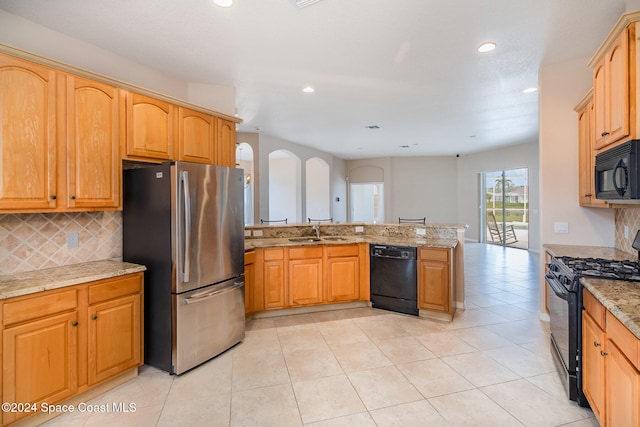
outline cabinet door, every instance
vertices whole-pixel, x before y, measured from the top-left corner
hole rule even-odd
[[[77,388],[77,312],[73,311],[26,323],[3,330],[3,400],[7,402],[24,403],[37,403],[44,402],[51,403],[58,402],[74,394]],[[6,424],[31,414],[27,412],[3,412],[3,422]]]
[[[322,288],[322,259],[317,258],[315,259],[303,259],[289,260],[288,291],[288,301],[291,306],[314,304],[322,303],[323,299]]]
[[[217,136],[216,140],[217,150],[217,155],[216,164],[221,166],[236,167],[236,136],[235,123],[230,121],[218,118],[217,121]]]
[[[57,186],[56,151],[57,138],[56,133],[56,74],[54,70],[4,55],[0,54],[0,123],[0,209],[23,210],[34,209],[43,210],[56,208]]]
[[[285,306],[285,275],[284,260],[265,260],[263,268],[264,292],[264,305],[265,309],[282,308]]]
[[[249,252],[245,253],[244,260],[245,289],[245,315],[252,313],[254,309],[255,276],[255,261],[256,255],[254,250]]]
[[[117,208],[120,204],[120,188],[121,162],[119,142],[119,90],[114,87],[78,77],[70,75],[67,78],[67,130],[68,134],[67,149],[67,206],[71,208]]]
[[[603,411],[605,407],[604,395],[605,385],[605,360],[601,353],[604,352],[605,339],[604,333],[587,312],[583,310],[582,317],[583,323],[582,346],[582,365],[583,373],[582,384],[584,393],[590,404],[594,414],[602,426],[603,420]]]
[[[593,127],[595,142],[595,148],[599,149],[607,145],[607,122],[606,118],[607,112],[607,87],[605,66],[606,62],[604,57],[596,66],[594,69],[594,97],[593,102],[594,104]]]
[[[215,160],[215,118],[209,115],[181,107],[179,109],[179,131],[178,154],[178,160],[185,161],[209,164],[214,164]]]
[[[355,301],[359,299],[359,285],[360,281],[359,274],[359,257],[337,257],[327,259],[327,273],[326,277],[327,297],[327,302]]]
[[[607,105],[608,113],[606,117],[607,125],[608,138],[608,143],[612,143],[621,139],[629,135],[629,68],[628,29],[625,29],[618,37],[610,50],[606,55],[607,87]]]
[[[610,426],[636,426],[640,425],[640,374],[615,344],[611,340],[607,340],[606,359],[606,381],[605,402],[606,412],[605,416],[606,420],[605,425]]]
[[[89,326],[88,351],[88,384],[93,384],[112,377],[140,364],[141,347],[140,326],[140,294],[126,297],[94,305],[89,307],[87,321]]]
[[[450,308],[450,287],[449,268],[447,263],[425,260],[420,260],[418,264],[419,265],[418,278],[418,308],[448,312]]]
[[[175,126],[175,106],[169,103],[139,94],[127,93],[126,109],[127,123],[126,156],[163,160],[174,160]]]

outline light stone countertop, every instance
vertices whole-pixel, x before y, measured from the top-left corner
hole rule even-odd
[[[620,280],[614,280],[590,278],[584,278],[580,280],[586,289],[587,289],[622,323],[640,340],[640,282],[632,282]]]
[[[632,282],[620,280],[601,279],[588,277],[580,279],[583,286],[591,292],[596,298],[601,303],[640,340],[640,282]],[[544,249],[554,257],[570,256],[580,258],[599,258],[617,260],[637,260],[637,255],[609,247],[545,244]]]
[[[0,276],[0,300],[75,285],[108,278],[121,276],[146,270],[146,266],[118,261],[104,260],[77,264],[5,275]]]
[[[400,237],[396,238],[380,236],[361,235],[359,236],[327,236],[321,237],[321,240],[305,241],[291,241],[289,237],[271,238],[259,238],[245,239],[245,251],[258,248],[279,247],[325,245],[362,243],[403,246],[441,248],[455,248],[459,242],[455,239],[438,239],[428,238],[422,239],[416,238]],[[331,240],[332,237],[339,237],[340,240]]]

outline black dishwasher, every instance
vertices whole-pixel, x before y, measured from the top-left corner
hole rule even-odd
[[[417,298],[417,274],[416,247],[377,245],[371,244],[370,249],[370,288],[372,307],[413,315],[418,315]]]

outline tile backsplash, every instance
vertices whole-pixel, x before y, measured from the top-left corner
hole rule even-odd
[[[122,260],[122,214],[117,211],[101,211],[99,212],[90,212],[39,214],[0,214],[0,274],[7,274],[38,269],[68,265],[83,262],[109,259]],[[67,233],[78,233],[79,246],[75,248],[67,248]]]
[[[637,251],[631,246],[638,230],[640,230],[640,208],[619,208],[615,210],[615,248],[637,255]],[[629,235],[629,239],[624,239],[624,227],[628,225]]]

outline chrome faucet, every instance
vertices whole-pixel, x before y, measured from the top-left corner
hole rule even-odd
[[[320,236],[320,228],[319,223],[318,225],[314,225],[312,226],[312,230],[315,230],[316,234],[316,238],[318,239],[322,238]]]

